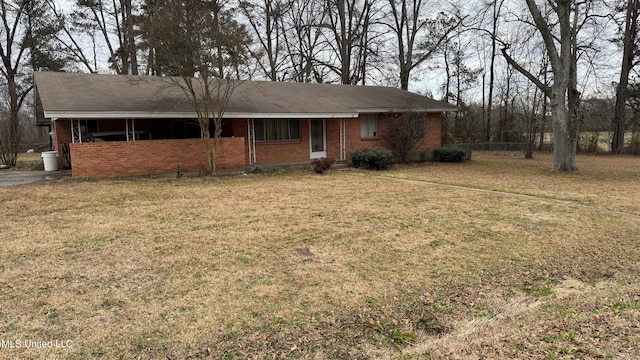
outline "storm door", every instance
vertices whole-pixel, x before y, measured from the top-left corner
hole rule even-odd
[[[311,151],[310,156],[311,159],[318,158],[327,157],[326,146],[326,134],[325,119],[310,119],[310,147]]]

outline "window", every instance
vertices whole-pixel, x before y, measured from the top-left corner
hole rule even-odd
[[[409,128],[411,136],[415,138],[420,138],[424,136],[424,121],[425,117],[424,114],[416,113],[412,113],[409,118]]]
[[[287,119],[257,119],[254,121],[255,139],[257,141],[275,141],[298,140],[300,139],[300,129],[299,120]]]
[[[378,136],[378,114],[360,114],[361,133],[361,137],[374,137]]]

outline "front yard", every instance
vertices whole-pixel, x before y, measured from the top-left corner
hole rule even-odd
[[[550,154],[527,161],[520,156],[477,153],[471,163],[405,166],[382,172],[334,171],[322,176],[307,172],[213,178],[150,178],[53,182],[0,189],[0,341],[0,358],[149,358],[262,358],[377,358],[400,359],[459,358],[640,358],[640,157],[578,156],[578,174],[552,174]],[[25,341],[46,343],[27,348]]]

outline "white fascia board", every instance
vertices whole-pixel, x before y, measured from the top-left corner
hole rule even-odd
[[[94,112],[56,111],[44,111],[44,117],[51,119],[57,118],[72,119],[123,119],[132,118],[137,119],[172,118],[176,119],[181,118],[193,119],[198,117],[195,112],[116,112],[112,111]],[[312,118],[325,119],[350,118],[357,118],[359,113],[247,113],[225,112],[222,118],[235,119],[251,119],[268,118],[291,119],[308,119]]]
[[[417,108],[369,108],[365,109],[356,109],[357,112],[365,114],[368,113],[401,113],[414,112],[421,113],[419,112],[434,113],[451,112],[455,112],[459,111],[458,109],[444,108],[431,108],[427,109],[421,108],[423,109]]]
[[[260,119],[264,118],[287,119],[329,119],[352,118],[358,118],[358,113],[225,113],[223,117],[226,118]]]

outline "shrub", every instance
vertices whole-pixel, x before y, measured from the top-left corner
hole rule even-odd
[[[333,158],[326,158],[322,157],[324,158],[319,158],[313,159],[311,163],[312,163],[313,170],[317,173],[321,174],[325,172],[331,168],[335,161]]]
[[[393,152],[390,150],[383,147],[374,147],[372,148],[367,148],[356,151],[351,154],[352,163],[354,167],[378,170],[388,169],[393,163]]]
[[[419,157],[419,161],[422,162],[432,161],[433,159],[432,152],[430,151],[421,151]]]
[[[465,160],[466,155],[465,151],[460,149],[454,148],[438,148],[433,150],[433,160],[440,162],[461,162]]]

